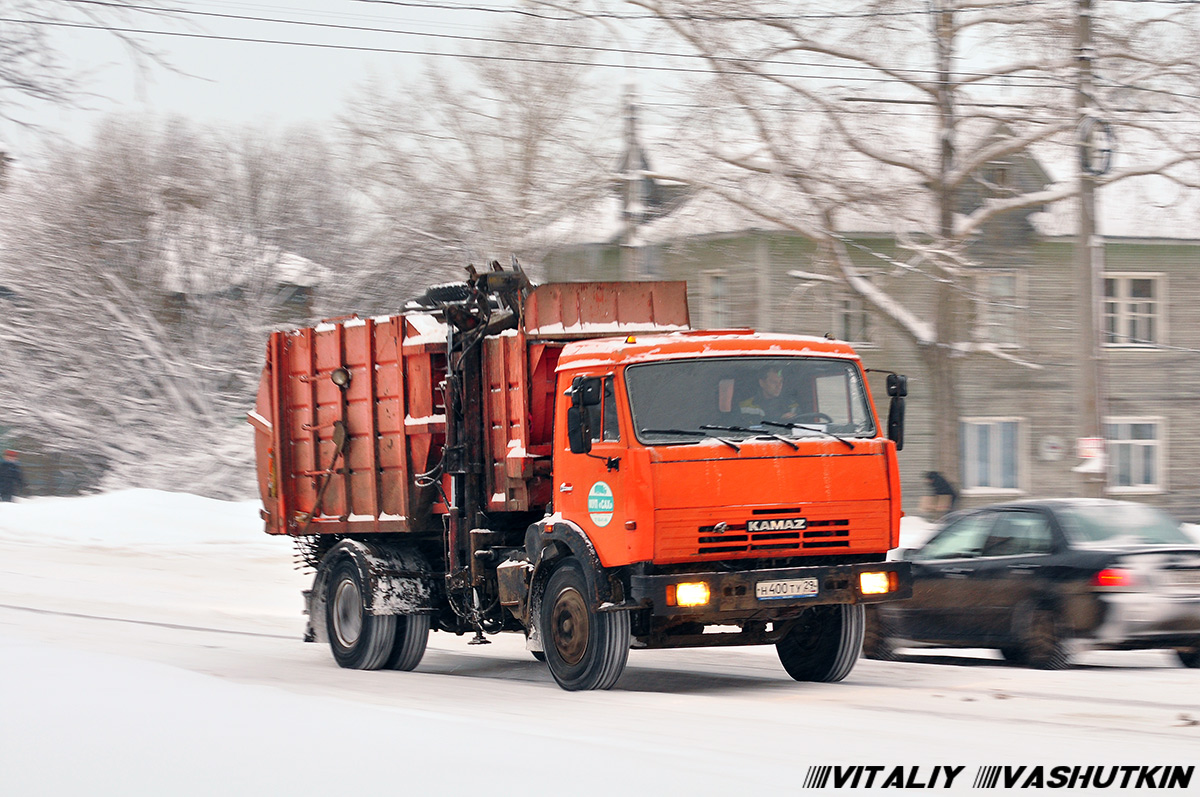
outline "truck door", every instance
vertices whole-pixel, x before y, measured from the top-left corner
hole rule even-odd
[[[588,397],[576,403],[583,422],[583,435],[590,443],[590,452],[573,454],[566,432],[566,412],[560,413],[562,435],[555,460],[555,509],[580,526],[594,543],[604,562],[624,554],[627,513],[624,499],[623,460],[627,446],[622,442],[620,417],[613,374],[575,377],[559,394],[567,393],[566,406],[571,407],[573,393]]]

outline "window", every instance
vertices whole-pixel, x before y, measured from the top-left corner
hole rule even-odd
[[[932,539],[912,557],[916,560],[935,560],[974,557],[979,556],[996,517],[994,512],[983,512],[966,516],[950,525]]]
[[[870,342],[868,314],[862,299],[854,294],[842,293],[836,302],[834,323],[837,337],[841,340],[861,346]]]
[[[1018,312],[1020,308],[1020,298],[1018,288],[1018,276],[1017,272],[998,271],[981,274],[976,277],[977,309],[975,335],[979,341],[1005,347],[1016,347],[1020,345]]]
[[[1048,517],[1039,512],[1014,510],[1001,512],[984,545],[981,555],[987,557],[1008,556],[1051,553],[1052,548],[1052,534]]]
[[[705,291],[703,299],[704,317],[708,328],[717,329],[731,327],[728,290],[728,281],[725,272],[709,272],[705,274],[704,287]]]
[[[592,442],[611,441],[620,441],[617,414],[615,393],[612,375],[603,378],[602,388],[603,392],[601,402],[593,405],[585,405],[588,427]]]
[[[1108,492],[1159,492],[1165,489],[1162,464],[1163,450],[1163,422],[1161,418],[1116,417],[1106,419],[1105,430],[1108,459]]]
[[[1022,420],[1017,418],[965,418],[960,423],[962,482],[964,491],[977,493],[1002,492],[1020,492],[1020,470],[1021,428]]]
[[[1163,319],[1161,315],[1162,295],[1165,281],[1161,274],[1140,273],[1118,274],[1109,273],[1104,276],[1104,345],[1112,347],[1141,347],[1152,346],[1165,342]]]

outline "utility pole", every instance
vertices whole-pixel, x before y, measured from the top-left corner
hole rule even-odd
[[[637,110],[632,89],[627,93],[625,113],[625,152],[621,178],[623,182],[622,191],[622,227],[620,257],[620,280],[635,280],[642,276],[640,229],[645,220],[647,201],[644,174],[646,166],[639,146],[637,127]]]
[[[1100,296],[1104,254],[1102,244],[1096,230],[1096,176],[1101,172],[1094,158],[1093,147],[1098,111],[1093,100],[1093,62],[1092,26],[1093,0],[1077,0],[1076,41],[1077,72],[1076,111],[1079,122],[1077,129],[1079,212],[1075,257],[1078,291],[1078,341],[1077,356],[1080,377],[1078,386],[1079,438],[1104,441],[1103,411],[1104,405],[1102,369]],[[1106,458],[1102,447],[1097,455],[1075,468],[1082,478],[1081,494],[1090,497],[1101,497],[1107,476]]]
[[[961,300],[958,288],[947,278],[937,282],[935,318],[938,342],[927,348],[923,358],[929,370],[929,392],[939,397],[941,411],[932,419],[935,437],[934,469],[953,479],[960,479],[960,407],[956,382],[957,374],[954,351],[947,344],[961,339]],[[938,176],[936,183],[940,246],[947,249],[953,245],[957,188],[951,184],[956,156],[956,78],[954,72],[954,58],[957,32],[954,3],[946,0],[930,0],[930,12],[936,46],[937,89],[935,98],[939,149]],[[953,262],[948,251],[937,256],[945,259],[943,266],[949,268]]]

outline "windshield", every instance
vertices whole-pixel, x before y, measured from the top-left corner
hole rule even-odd
[[[1183,544],[1196,544],[1171,517],[1157,509],[1136,503],[1105,503],[1092,505],[1073,506],[1061,512],[1064,530],[1072,540],[1080,543]]]
[[[771,437],[801,438],[829,436],[874,437],[875,428],[858,364],[830,358],[745,356],[741,357],[673,360],[630,366],[625,373],[635,431],[640,442],[648,444],[695,442],[717,435],[724,438]]]

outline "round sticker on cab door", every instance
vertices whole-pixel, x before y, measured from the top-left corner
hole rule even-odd
[[[615,506],[615,500],[611,487],[603,481],[597,481],[589,490],[587,502],[587,507],[590,518],[598,527],[605,527],[610,523],[613,517]]]

